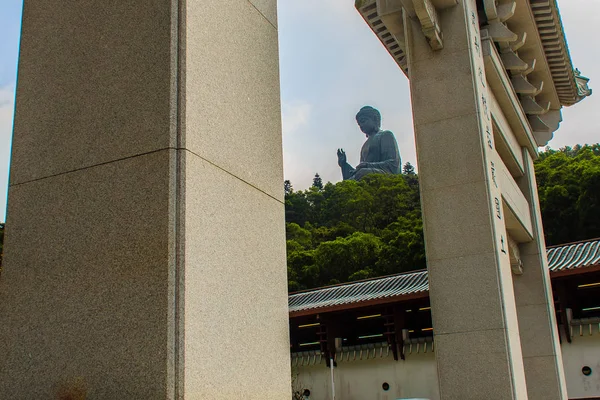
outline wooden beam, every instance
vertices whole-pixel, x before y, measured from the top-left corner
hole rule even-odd
[[[569,297],[567,293],[566,286],[564,281],[559,281],[556,285],[557,292],[559,301],[559,309],[560,321],[563,327],[563,333],[566,338],[568,343],[572,343],[572,339],[570,333],[570,329],[566,313],[566,309],[569,308]],[[558,327],[560,331],[560,324]]]

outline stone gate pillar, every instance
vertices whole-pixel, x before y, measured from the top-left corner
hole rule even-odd
[[[290,397],[289,351],[276,5],[276,0],[189,1],[25,0],[24,4],[5,246],[5,262],[0,280],[0,399],[49,399],[86,394],[88,399],[284,399]]]
[[[495,151],[490,100],[487,87],[475,0],[466,0],[438,14],[439,23],[443,28],[443,48],[437,51],[433,49],[422,32],[420,23],[411,19],[405,10],[406,47],[417,151],[436,353],[441,399],[527,399],[527,394],[511,271],[499,173],[501,161]]]
[[[567,397],[545,250],[533,163],[539,146],[546,145],[561,121],[561,107],[575,104],[590,94],[586,79],[572,66],[556,2],[514,0],[356,0],[357,9],[410,81],[435,343],[441,399],[498,399],[563,400]]]

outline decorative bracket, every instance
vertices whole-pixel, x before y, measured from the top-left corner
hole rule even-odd
[[[483,0],[484,10],[488,21],[496,20],[497,18],[500,22],[504,22],[513,16],[515,12],[516,8],[516,1],[512,0],[507,3],[499,4],[497,0]]]
[[[519,246],[517,242],[513,239],[512,239],[509,234],[508,239],[509,255],[511,266],[512,272],[516,275],[523,275],[523,265],[520,254]]]
[[[432,4],[431,0],[413,0],[414,10],[420,22],[422,31],[429,43],[430,47],[434,50],[439,50],[443,48],[443,44],[441,28],[435,6]]]

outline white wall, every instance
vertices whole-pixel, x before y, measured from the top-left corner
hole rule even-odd
[[[563,364],[564,365],[568,394],[570,399],[574,399],[594,397],[600,397],[600,333],[598,332],[597,325],[593,326],[592,336],[589,335],[589,327],[587,324],[584,328],[583,336],[579,336],[578,327],[574,327],[574,336],[571,344],[563,340],[562,346]],[[592,370],[591,376],[585,376],[582,372],[583,366],[589,366]]]
[[[336,400],[395,400],[401,398],[424,398],[434,400],[439,400],[437,372],[433,353],[429,351],[428,353],[412,354],[407,355],[405,361],[395,361],[390,353],[388,357],[357,361],[340,361],[334,371],[336,395]],[[323,363],[312,366],[297,367],[298,375],[296,389],[308,388],[311,392],[310,400],[331,400],[331,370]],[[384,391],[381,386],[386,381],[390,386],[389,391]]]
[[[430,351],[427,353],[407,354],[405,361],[394,361],[391,354],[386,357],[367,360],[345,361],[338,362],[338,366],[334,371],[336,394],[336,400],[393,400],[412,397],[439,400],[438,381],[434,353]],[[600,335],[596,325],[591,336],[586,324],[583,336],[579,336],[578,328],[574,327],[574,336],[571,345],[563,339],[562,350],[569,399],[580,399],[600,397]],[[292,368],[298,374],[295,384],[296,389],[309,389],[311,393],[310,400],[331,400],[331,372],[323,360],[320,364]],[[583,375],[582,369],[586,365],[592,369],[592,374],[588,376]],[[385,381],[391,386],[387,392],[381,388]]]

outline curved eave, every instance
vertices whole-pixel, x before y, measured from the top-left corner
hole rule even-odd
[[[355,0],[355,6],[364,20],[369,26],[400,68],[404,74],[408,77],[408,66],[406,54],[404,50],[404,42],[402,29],[399,23],[401,20],[401,7],[390,7],[396,11],[389,14],[386,22],[379,13],[377,0]],[[397,23],[393,23],[394,19]]]
[[[530,5],[546,60],[560,104],[564,106],[570,106],[580,101],[592,92],[583,95],[578,89],[575,74],[566,39],[558,7],[556,0],[531,0]]]
[[[581,76],[573,67],[556,0],[516,0],[516,14],[505,23],[510,30],[520,35],[526,32],[527,38],[525,44],[519,51],[519,57],[528,62],[536,59],[538,64],[529,77],[529,81],[537,84],[544,82],[543,90],[535,100],[550,103],[550,109],[559,110],[563,106],[569,106],[575,104],[592,93],[587,87],[588,79]],[[403,33],[401,29],[401,16],[400,11],[403,5],[411,2],[372,0],[355,0],[355,7],[408,78],[408,70]],[[433,5],[439,10],[453,6],[455,0],[432,0]]]

